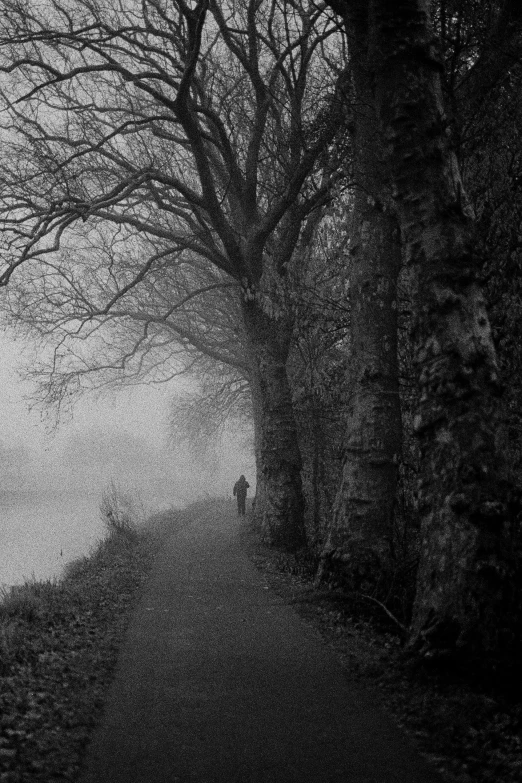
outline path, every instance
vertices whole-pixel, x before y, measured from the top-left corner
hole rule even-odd
[[[325,646],[316,632],[301,621],[295,612],[265,586],[263,577],[251,564],[237,542],[237,521],[230,507],[216,505],[214,510],[187,517],[183,527],[168,539],[129,628],[101,726],[95,733],[81,783],[437,783],[438,779],[368,692],[347,678],[333,652]]]

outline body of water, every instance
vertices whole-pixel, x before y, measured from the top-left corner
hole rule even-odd
[[[0,497],[0,585],[11,585],[23,583],[27,579],[43,580],[60,576],[65,565],[72,560],[88,554],[105,535],[105,529],[99,512],[100,494],[85,495],[32,496],[25,494]]]

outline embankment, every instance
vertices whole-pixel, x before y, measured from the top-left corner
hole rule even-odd
[[[60,581],[32,582],[12,588],[0,597],[0,780],[4,783],[34,783],[38,781],[75,780],[86,743],[93,727],[99,719],[108,685],[111,680],[119,648],[141,587],[149,574],[162,536],[162,528],[176,524],[176,512],[156,518],[154,527],[138,533],[114,534],[102,541],[92,555],[71,563]]]

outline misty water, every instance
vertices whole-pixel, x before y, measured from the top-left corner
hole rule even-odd
[[[23,583],[27,580],[43,580],[60,578],[66,564],[78,558],[88,555],[107,534],[100,507],[103,492],[92,489],[90,493],[12,493],[5,495],[0,494],[0,586],[4,587]],[[174,507],[179,508],[186,504],[170,494],[149,496],[144,491],[130,494],[136,514],[132,520],[139,524],[154,512]]]
[[[107,429],[74,434],[52,444],[47,451],[32,451],[14,443],[0,441],[0,585],[20,584],[29,579],[44,580],[61,576],[65,565],[72,560],[88,554],[107,533],[100,508],[103,495],[113,486],[120,497],[129,496],[133,506],[132,521],[136,522],[158,509],[181,504],[177,475],[186,478],[171,456],[157,446],[138,436]]]
[[[65,564],[88,553],[105,534],[104,527],[99,510],[100,494],[31,496],[27,494],[0,496],[0,585],[22,584],[26,579],[48,579],[61,576]]]

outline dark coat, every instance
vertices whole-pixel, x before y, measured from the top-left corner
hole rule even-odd
[[[239,480],[235,484],[233,490],[233,495],[239,497],[246,497],[247,493],[247,489],[249,488],[249,484],[242,475]]]

